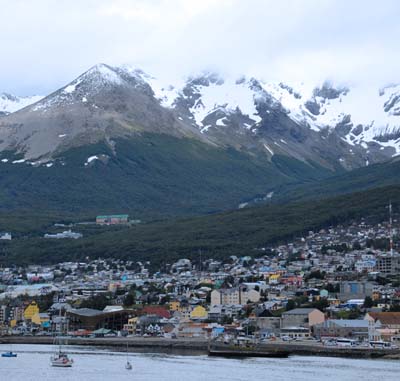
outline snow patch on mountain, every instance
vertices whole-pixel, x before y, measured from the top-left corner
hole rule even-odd
[[[6,93],[2,93],[0,96],[0,114],[2,113],[7,114],[15,112],[21,109],[41,100],[44,96],[36,96],[38,95],[23,97],[16,96]]]
[[[239,82],[233,79],[225,79],[227,80],[211,83],[207,86],[201,85],[193,85],[194,92],[200,96],[190,110],[195,120],[197,125],[202,126],[206,116],[218,109],[222,109],[227,115],[240,111],[242,115],[246,115],[256,123],[260,122],[261,119],[256,108],[255,100],[257,95],[247,81]]]

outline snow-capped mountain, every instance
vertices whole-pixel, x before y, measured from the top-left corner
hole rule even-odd
[[[338,166],[350,169],[382,161],[400,154],[400,85],[384,86],[380,89],[360,86],[336,86],[327,82],[319,86],[270,82],[250,77],[233,78],[207,72],[187,79],[178,84],[164,84],[142,70],[129,66],[113,67],[99,63],[62,88],[26,108],[1,119],[0,124],[0,149],[13,149],[30,159],[50,156],[69,147],[103,140],[112,141],[115,136],[132,136],[142,132],[159,133],[194,138],[210,144],[268,156],[281,155],[288,156],[304,162],[313,162],[332,169]]]
[[[42,99],[44,96],[34,96],[20,97],[16,96],[6,93],[2,93],[0,96],[0,115],[2,114],[4,115],[15,112],[36,102]]]
[[[152,89],[142,78],[138,72],[120,68],[114,68],[104,64],[100,64],[93,67],[70,83],[37,102],[20,111],[1,118],[0,123],[0,151],[4,149],[11,149],[23,155],[25,159],[47,159],[57,152],[78,146],[127,135],[131,136],[140,132],[165,133],[176,136],[186,136],[201,135],[199,131],[191,126],[187,126],[176,118],[173,111],[160,105],[159,101],[154,98]]]
[[[236,114],[242,116],[241,127],[255,132],[262,124],[261,110],[266,104],[270,110],[263,110],[267,114],[277,110],[286,113],[288,117],[296,123],[324,135],[336,133],[351,146],[359,146],[369,151],[378,149],[385,152],[387,157],[400,155],[400,84],[386,86],[379,89],[368,86],[336,87],[327,81],[319,87],[307,86],[303,83],[292,85],[263,81],[252,78],[224,79],[213,73],[208,73],[197,78],[190,78],[181,89],[174,88],[173,92],[167,90],[155,93],[163,104],[172,107],[185,116],[192,119],[204,134],[211,129],[228,125],[231,117]]]

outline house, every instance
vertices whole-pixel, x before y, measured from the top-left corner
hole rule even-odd
[[[210,336],[211,330],[208,324],[204,323],[192,322],[184,322],[179,325],[178,330],[177,332],[179,337],[201,337],[206,338]]]
[[[171,314],[169,310],[163,307],[159,306],[145,306],[141,311],[143,315],[155,315],[161,318],[169,319],[171,316]]]
[[[127,332],[130,336],[131,335],[135,333],[136,333],[136,326],[138,319],[138,317],[134,317],[129,319],[128,320],[127,324],[124,325],[123,330]]]
[[[371,320],[375,322],[379,322],[383,328],[393,329],[394,330],[398,330],[400,334],[400,312],[369,312],[365,315],[364,319],[367,320]]]
[[[278,284],[281,276],[280,274],[271,274],[269,277],[269,284]]]
[[[322,312],[317,309],[313,308],[297,308],[292,310],[284,312],[282,315],[281,328],[298,327],[309,328],[316,324],[323,323],[325,320],[325,316]]]
[[[190,319],[193,320],[203,320],[207,319],[208,315],[207,311],[204,307],[199,305],[200,306],[196,306],[191,312],[190,315]]]
[[[180,307],[180,302],[176,300],[172,301],[169,302],[169,307],[170,311],[179,311]]]
[[[39,314],[35,314],[32,318],[32,323],[34,323],[38,325],[40,325],[41,328],[48,329],[51,327],[50,317],[48,313],[37,313]]]

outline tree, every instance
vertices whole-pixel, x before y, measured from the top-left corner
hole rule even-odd
[[[94,309],[103,310],[109,303],[110,305],[110,295],[102,294],[98,294],[100,295],[93,296],[93,297],[83,301],[80,306],[82,308],[90,308]]]
[[[123,302],[124,306],[132,306],[135,302],[135,298],[133,294],[132,293],[128,293],[125,297]]]
[[[364,302],[363,307],[366,308],[372,308],[374,303],[373,302],[372,298],[370,296],[366,296]]]
[[[294,300],[293,299],[289,299],[286,305],[286,311],[288,311],[292,310],[296,308],[296,304]]]
[[[313,302],[312,305],[313,307],[318,309],[322,312],[326,311],[325,310],[329,305],[329,303],[326,298],[322,298],[317,301]]]

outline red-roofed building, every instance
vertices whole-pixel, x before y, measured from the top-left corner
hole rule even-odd
[[[400,312],[368,312],[365,316],[366,321],[367,320],[372,320],[375,322],[379,321],[381,324],[383,328],[387,328],[391,329],[398,330],[400,331]]]
[[[158,306],[145,306],[141,311],[143,315],[155,315],[161,318],[164,318],[169,319],[171,316],[171,314],[169,310],[164,307]]]

